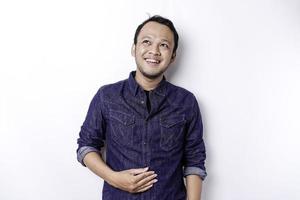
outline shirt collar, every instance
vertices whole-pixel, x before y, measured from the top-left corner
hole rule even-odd
[[[135,77],[136,71],[131,71],[128,79],[129,83],[129,87],[135,97],[139,89],[143,90],[138,84],[135,79]],[[166,95],[166,90],[167,82],[165,76],[163,76],[163,78],[158,85],[153,91],[159,95],[164,96]]]

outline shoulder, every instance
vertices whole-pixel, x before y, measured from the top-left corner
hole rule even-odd
[[[201,116],[200,106],[199,105],[196,96],[190,91],[182,87],[177,86],[173,84],[169,83],[168,96],[168,101],[170,105],[183,109],[186,114],[188,121],[190,121],[196,116]]]
[[[193,106],[197,101],[195,95],[190,91],[185,88],[178,86],[169,82],[167,82],[168,86],[167,94],[170,99],[172,102],[177,104],[177,103],[188,107],[191,106]]]
[[[128,79],[123,79],[125,80],[116,81],[118,82],[111,83],[104,85],[101,86],[98,90],[96,94],[98,96],[101,98],[103,98],[114,95],[118,94],[118,90],[119,92],[124,86],[127,80]]]

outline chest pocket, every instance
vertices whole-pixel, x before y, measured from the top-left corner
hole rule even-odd
[[[185,120],[184,116],[169,116],[171,117],[161,118],[160,121],[161,134],[160,143],[160,147],[164,150],[169,151],[176,147],[180,147],[183,142],[184,137],[184,129],[186,120]]]
[[[111,136],[114,141],[120,144],[131,145],[133,142],[133,129],[135,124],[135,120],[134,116],[131,115],[120,111],[111,110],[109,111],[110,119],[110,127],[112,131],[112,132]]]

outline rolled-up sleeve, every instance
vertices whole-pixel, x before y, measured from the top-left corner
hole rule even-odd
[[[84,166],[83,160],[86,154],[90,152],[96,152],[100,154],[101,149],[104,145],[105,135],[105,123],[103,115],[103,107],[101,93],[101,88],[100,88],[96,95],[93,98],[91,102],[86,116],[85,121],[84,121],[79,134],[79,138],[77,140],[78,147],[76,153],[77,151],[77,160]]]
[[[203,127],[201,115],[199,107],[196,99],[193,95],[193,101],[192,114],[190,119],[188,123],[187,124],[187,130],[185,139],[184,156],[184,176],[192,175],[192,174],[200,176],[203,181],[207,175],[206,169],[205,167],[206,151],[204,142],[203,137]]]

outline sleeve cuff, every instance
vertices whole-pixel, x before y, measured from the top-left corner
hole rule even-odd
[[[184,168],[184,177],[188,176],[189,175],[199,175],[202,180],[204,180],[205,179],[207,175],[206,171],[198,167],[188,167]]]
[[[97,149],[93,147],[88,146],[84,146],[80,148],[79,149],[77,153],[77,159],[85,168],[86,166],[83,161],[83,160],[86,155],[87,154],[91,152],[96,152],[100,154],[101,156],[101,152]]]

